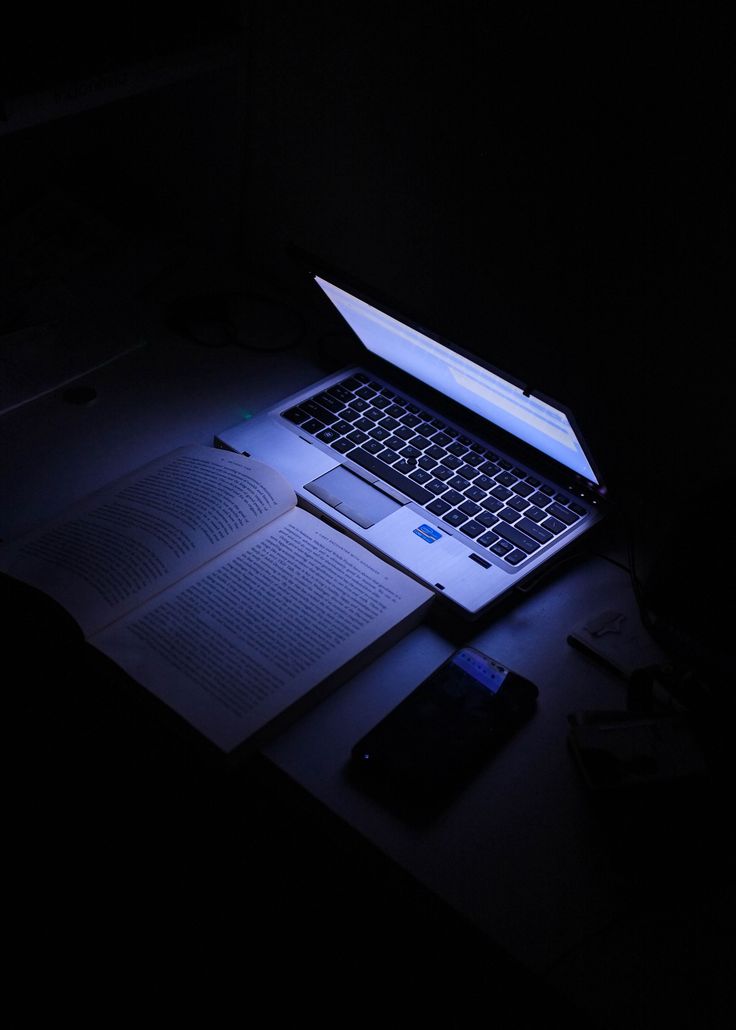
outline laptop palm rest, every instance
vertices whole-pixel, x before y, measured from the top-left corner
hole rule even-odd
[[[305,489],[366,530],[403,506],[341,465],[304,485]]]

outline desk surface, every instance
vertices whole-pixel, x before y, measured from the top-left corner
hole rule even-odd
[[[711,1001],[729,986],[724,963],[732,945],[728,924],[729,886],[716,879],[710,891],[684,882],[669,906],[671,882],[654,902],[631,872],[642,867],[634,854],[611,847],[610,828],[586,793],[566,744],[568,713],[585,709],[622,709],[625,705],[625,682],[570,647],[565,638],[576,624],[606,607],[635,612],[630,580],[624,569],[592,553],[545,580],[502,615],[470,633],[467,640],[532,680],[539,688],[539,709],[529,724],[431,823],[409,824],[357,790],[344,775],[351,744],[451,653],[455,642],[434,623],[422,625],[264,748],[266,757],[328,809],[483,932],[493,942],[605,1026],[670,1010],[693,1012],[704,989]],[[325,370],[306,349],[273,354],[230,347],[209,350],[161,331],[154,342],[87,377],[98,394],[92,405],[75,407],[55,392],[0,418],[2,465],[2,536],[9,539],[96,487],[174,447],[188,443],[211,443],[214,433],[324,374]],[[648,1002],[642,1002],[642,983],[652,987]],[[694,963],[699,968],[697,985],[688,975]],[[672,840],[688,842],[688,827]]]

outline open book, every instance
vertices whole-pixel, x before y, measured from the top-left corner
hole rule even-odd
[[[296,494],[278,471],[233,452],[198,446],[178,449],[79,502],[54,521],[0,548],[0,570],[51,595],[78,623],[87,640],[227,753],[245,743],[308,697],[344,679],[421,619],[434,594],[325,522],[296,506]]]

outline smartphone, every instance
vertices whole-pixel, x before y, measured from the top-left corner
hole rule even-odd
[[[534,684],[474,647],[461,647],[352,747],[349,765],[352,776],[364,785],[379,789],[384,795],[427,802],[444,795],[469,777],[523,725],[535,711],[538,691]]]

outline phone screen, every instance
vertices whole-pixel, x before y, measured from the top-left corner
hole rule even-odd
[[[457,651],[415,689],[352,748],[351,769],[362,780],[400,795],[431,796],[455,785],[473,771],[512,735],[534,711],[538,690],[533,684],[475,648],[466,647]]]

